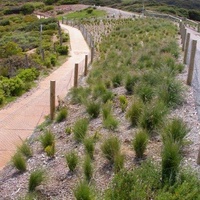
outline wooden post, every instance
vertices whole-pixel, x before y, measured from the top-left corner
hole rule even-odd
[[[200,23],[198,23],[197,32],[200,32]]]
[[[87,76],[88,68],[88,55],[85,55],[85,63],[84,76]]]
[[[94,45],[92,43],[91,52],[91,63],[93,63],[94,53]]]
[[[55,81],[50,81],[50,119],[53,120],[54,119],[55,111]]]
[[[64,17],[62,15],[62,24],[64,24]]]
[[[187,81],[187,85],[191,85],[192,79],[193,78],[194,64],[196,52],[197,40],[192,40],[192,48],[191,53],[189,66],[188,73]]]
[[[77,88],[78,84],[78,65],[76,62],[75,66],[74,77],[74,87]]]
[[[190,33],[187,33],[186,43],[184,55],[184,63],[185,65],[187,61],[188,47],[189,49],[190,36],[191,36]]]
[[[182,42],[183,46],[182,44],[182,49],[184,52],[185,48],[185,43],[187,42],[185,42],[187,30],[184,26],[183,35]]]

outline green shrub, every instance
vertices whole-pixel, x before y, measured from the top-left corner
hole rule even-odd
[[[19,152],[21,153],[28,158],[32,157],[32,155],[33,153],[31,148],[29,144],[25,141],[24,141],[20,147],[18,147]]]
[[[144,129],[151,135],[155,133],[159,127],[163,122],[164,119],[166,115],[168,110],[167,109],[163,102],[153,102],[150,104],[145,106],[141,115],[139,119],[139,126]]]
[[[172,142],[176,142],[182,144],[184,138],[187,134],[189,131],[189,130],[186,125],[183,121],[183,120],[179,118],[175,118],[172,120],[168,123],[167,123],[163,129],[162,134],[163,143],[165,143],[165,141],[169,141],[170,140]]]
[[[75,122],[73,130],[74,134],[74,137],[77,142],[79,142],[83,141],[86,135],[88,127],[88,120],[84,118],[82,119],[80,119]]]
[[[106,95],[104,94],[108,91],[107,90],[104,84],[102,83],[98,83],[100,84],[95,85],[93,88],[92,94],[94,99],[98,99],[96,98],[101,97],[104,95]]]
[[[88,114],[89,114],[91,118],[97,118],[99,116],[100,112],[100,106],[101,106],[99,102],[91,101],[87,103],[86,106],[86,110]]]
[[[65,132],[68,136],[69,135],[72,133],[72,128],[70,127],[66,127]]]
[[[34,6],[29,3],[24,4],[21,8],[21,11],[24,15],[31,14],[34,12]]]
[[[104,103],[105,103],[109,101],[109,100],[113,100],[114,96],[114,93],[113,95],[112,91],[107,90],[104,94],[103,93],[101,97],[103,102]]]
[[[45,177],[44,171],[42,170],[35,170],[35,171],[31,173],[29,180],[29,183],[28,188],[29,192],[33,192],[37,186],[38,186],[44,181]]]
[[[148,136],[146,131],[145,130],[141,130],[137,132],[133,141],[133,147],[135,151],[137,159],[138,158],[142,158],[146,149],[148,141]]]
[[[90,182],[89,181],[91,180],[93,173],[93,168],[91,158],[88,156],[86,156],[83,164],[83,168],[84,174],[86,181]]]
[[[119,74],[115,75],[112,79],[112,83],[114,88],[118,87],[122,84],[122,80],[123,78],[121,74]]]
[[[63,121],[67,118],[68,112],[67,108],[65,107],[64,107],[60,109],[56,117],[56,122],[58,123]]]
[[[74,195],[76,199],[77,200],[91,200],[95,199],[91,188],[90,187],[87,182],[81,181],[83,182],[80,182],[76,188],[74,190]]]
[[[22,69],[18,70],[17,74],[17,78],[18,77],[24,82],[31,82],[37,79],[39,75],[39,71],[37,69],[33,68],[28,68],[30,69]]]
[[[114,172],[117,173],[122,170],[124,166],[124,162],[125,158],[123,154],[119,153],[117,153],[114,157]]]
[[[79,87],[77,88],[72,88],[70,91],[71,98],[71,102],[75,104],[82,104],[86,102],[86,100],[88,97],[90,93],[90,89],[88,88]]]
[[[101,146],[102,154],[103,152],[104,157],[110,161],[112,164],[114,161],[114,159],[117,154],[119,154],[120,148],[120,143],[118,138],[116,137],[111,137],[107,139],[106,139]]]
[[[106,129],[112,130],[116,130],[118,126],[119,123],[117,119],[116,120],[112,114],[111,114],[109,115],[108,115],[106,119],[103,120],[103,124]]]
[[[113,102],[109,101],[103,105],[102,110],[103,120],[106,120],[108,117],[109,116],[111,115],[112,107],[112,103]]]
[[[138,99],[134,99],[134,100],[131,106],[128,110],[126,114],[126,118],[130,121],[132,126],[136,126],[138,123],[140,117],[142,113],[144,106],[143,102],[142,101]]]
[[[73,151],[69,152],[71,153],[66,154],[66,161],[68,166],[71,172],[72,170],[72,173],[75,169],[78,163],[78,157],[77,153],[76,153]]]
[[[57,48],[57,52],[61,55],[68,55],[69,49],[68,51],[68,46],[60,46]]]
[[[3,90],[0,89],[0,105],[2,105],[5,99]]]
[[[170,184],[174,184],[175,183],[177,174],[179,170],[180,160],[181,162],[181,157],[180,152],[179,145],[180,144],[169,141],[165,141],[165,143],[162,152],[162,182],[164,183],[166,182]]]
[[[126,97],[124,95],[120,95],[122,96],[119,96],[120,106],[123,113],[126,109],[128,105],[128,101]]]
[[[95,148],[94,138],[92,137],[88,138],[87,137],[84,141],[84,145],[86,153],[90,156],[91,159],[93,159],[93,156]]]
[[[55,153],[55,144],[51,144],[53,145],[50,145],[45,148],[45,153],[46,151],[47,156],[52,157],[54,157]]]
[[[132,76],[128,76],[125,83],[125,87],[128,93],[133,93],[135,84],[139,81],[139,76],[138,75],[134,75]]]
[[[40,140],[43,148],[45,150],[46,147],[51,146],[55,144],[55,137],[53,133],[49,130],[45,130],[45,133],[44,134],[40,136]]]
[[[22,154],[17,152],[18,153],[14,153],[16,154],[12,157],[12,162],[15,167],[20,171],[22,172],[26,171],[26,161]]]

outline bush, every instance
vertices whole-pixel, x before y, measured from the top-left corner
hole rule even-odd
[[[166,124],[167,125],[163,128],[162,135],[163,143],[167,142],[165,141],[178,142],[176,143],[182,144],[184,138],[187,134],[189,131],[189,130],[186,125],[183,121],[182,119],[178,118],[174,118],[173,120]]]
[[[66,107],[62,107],[64,108],[61,108],[56,117],[56,122],[58,123],[63,121],[67,118],[68,112],[67,108]]]
[[[21,153],[28,158],[32,157],[33,152],[32,151],[32,150],[30,146],[27,142],[23,142],[21,146],[19,147],[18,148],[19,152]]]
[[[70,91],[71,98],[71,102],[75,104],[82,104],[86,102],[86,100],[88,97],[90,93],[90,89],[88,88],[79,87],[77,88],[72,88]]]
[[[89,156],[86,156],[83,164],[83,169],[86,181],[90,182],[89,181],[91,180],[93,173],[93,169],[91,159]]]
[[[89,114],[91,118],[97,118],[99,116],[100,110],[100,106],[101,106],[99,102],[98,102],[91,101],[87,103],[86,106],[86,110],[88,114]]]
[[[86,135],[88,127],[88,120],[84,118],[82,119],[80,119],[75,122],[73,130],[74,134],[74,137],[77,142],[79,142],[83,141]]]
[[[111,137],[107,139],[106,139],[101,146],[102,154],[103,152],[104,157],[110,161],[112,164],[114,161],[114,159],[117,154],[119,154],[120,148],[120,143],[117,137]]]
[[[128,93],[133,93],[134,88],[135,84],[139,81],[139,76],[137,75],[133,75],[135,76],[128,76],[126,80],[125,87]]]
[[[0,89],[0,105],[2,105],[5,99],[3,90]]]
[[[120,106],[123,113],[126,109],[128,105],[128,101],[126,97],[124,95],[120,95],[122,96],[119,96]]]
[[[167,113],[168,110],[167,109],[163,102],[153,102],[150,104],[145,106],[141,115],[139,119],[139,126],[144,129],[151,135],[155,133],[156,133],[157,129],[163,122],[164,118]]]
[[[78,155],[73,151],[69,152],[71,153],[66,154],[66,161],[68,166],[71,172],[72,170],[72,173],[75,169],[78,163]]]
[[[18,70],[17,74],[17,78],[18,77],[24,82],[31,82],[37,79],[39,75],[39,71],[37,69],[33,68],[28,68],[30,69],[22,69]]]
[[[22,154],[17,152],[12,158],[12,162],[15,167],[20,171],[22,172],[26,171],[26,161],[24,157],[23,158]]]
[[[29,180],[29,183],[28,188],[29,192],[33,192],[37,186],[38,186],[44,181],[45,177],[44,171],[40,170],[35,170],[35,171],[31,173]]]
[[[162,182],[165,183],[174,184],[176,180],[176,177],[178,172],[181,159],[179,145],[180,144],[169,141],[165,141],[164,147],[162,151]]]
[[[109,114],[106,119],[103,120],[103,124],[106,129],[112,130],[116,130],[118,126],[119,123],[117,119],[116,120],[112,114]]]
[[[109,101],[109,100],[113,100],[114,96],[112,92],[112,91],[107,90],[104,94],[103,93],[101,97],[103,102],[104,103],[105,103]]]
[[[45,130],[45,133],[44,134],[40,136],[40,140],[43,148],[45,150],[46,147],[51,146],[55,144],[55,137],[53,133],[49,130]]]
[[[75,187],[74,193],[74,197],[75,195],[76,200],[91,200],[95,199],[92,191],[90,187],[87,182],[80,182],[76,188]]]
[[[54,157],[55,153],[55,144],[51,144],[53,145],[50,145],[45,148],[45,153],[46,151],[47,156],[52,157]]]
[[[69,49],[68,51],[68,46],[60,46],[57,48],[57,52],[61,55],[68,55]]]
[[[86,153],[90,156],[91,159],[93,159],[94,149],[95,151],[94,142],[94,138],[90,137],[91,138],[86,138],[84,141],[84,145]]]
[[[148,136],[146,131],[145,130],[141,130],[137,132],[133,141],[133,147],[135,151],[137,159],[138,158],[142,158],[146,149],[148,140]]]
[[[21,11],[24,15],[31,14],[34,12],[34,6],[30,4],[26,3],[28,4],[24,4],[21,8]]]
[[[132,126],[136,126],[138,123],[140,117],[142,113],[144,106],[143,102],[141,100],[135,99],[132,104],[130,108],[128,110],[126,114],[126,118],[130,120],[128,121],[130,121]]]

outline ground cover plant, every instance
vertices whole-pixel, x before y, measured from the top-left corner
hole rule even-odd
[[[200,181],[194,173],[183,169],[180,163],[183,158],[184,138],[188,131],[187,126],[180,120],[176,120],[177,110],[183,105],[183,90],[177,90],[176,85],[180,83],[176,76],[180,71],[180,66],[176,60],[179,54],[179,49],[176,43],[177,27],[167,20],[148,19],[130,19],[108,20],[85,22],[86,26],[94,33],[99,25],[103,32],[97,32],[96,38],[102,41],[96,44],[97,49],[96,60],[86,81],[83,86],[72,90],[69,96],[68,117],[61,123],[51,123],[47,130],[52,130],[55,137],[54,141],[56,148],[55,159],[49,159],[38,140],[43,131],[36,132],[32,144],[34,151],[26,171],[29,172],[35,160],[36,165],[43,166],[48,170],[48,181],[36,189],[36,196],[46,198],[50,195],[58,199],[65,197],[72,199],[104,199],[108,200],[135,199],[156,199],[160,200],[167,199],[199,199],[199,188]],[[107,128],[104,121],[111,117],[118,122],[116,128]],[[92,106],[92,112],[87,111],[87,102],[98,102],[100,106]],[[22,189],[17,195],[23,197],[29,189]],[[166,88],[174,88],[164,95],[159,93]],[[107,93],[111,93],[113,97],[106,100],[102,97]],[[23,173],[24,177],[28,179],[27,173]],[[176,132],[178,126],[180,133]],[[168,138],[162,142],[163,137]],[[133,76],[134,81],[130,81]],[[152,97],[149,92],[153,92]],[[174,114],[173,109],[177,109]],[[4,187],[0,185],[3,191]]]

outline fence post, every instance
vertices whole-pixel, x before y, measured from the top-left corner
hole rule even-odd
[[[78,65],[76,62],[75,66],[74,77],[74,87],[77,88],[78,84]]]
[[[185,26],[184,27],[183,32],[182,44],[183,44],[182,49],[184,52],[185,48],[185,41],[187,30]]]
[[[187,81],[187,85],[191,85],[192,80],[193,76],[194,66],[195,56],[196,52],[197,40],[192,40],[192,48],[191,53],[189,66],[188,73]]]
[[[64,17],[62,15],[62,24],[64,24]]]
[[[197,164],[200,165],[200,148],[199,148],[197,160]]]
[[[85,63],[84,76],[87,76],[88,68],[88,55],[85,55]]]
[[[197,32],[200,32],[200,23],[198,23]]]
[[[91,49],[91,63],[93,63],[94,53],[94,44],[92,44]]]
[[[50,119],[53,120],[54,119],[55,109],[55,81],[50,81]]]
[[[187,60],[188,49],[189,47],[190,37],[190,33],[187,33],[186,43],[184,55],[184,64],[186,64]]]

